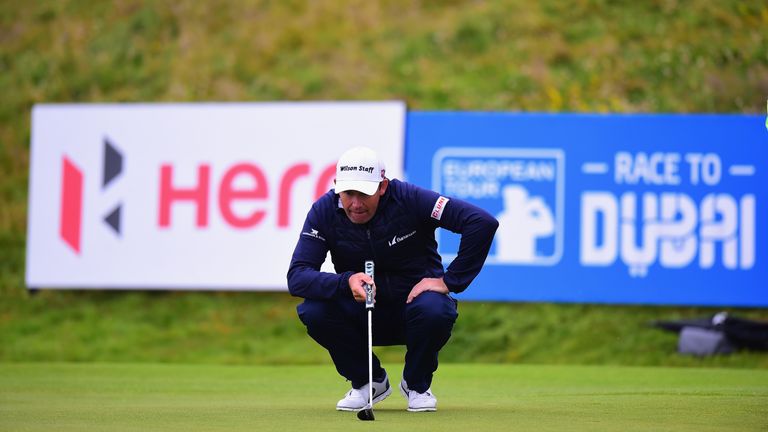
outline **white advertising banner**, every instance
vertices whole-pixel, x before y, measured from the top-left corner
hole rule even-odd
[[[34,106],[32,116],[26,283],[29,288],[285,290],[286,271],[308,209],[316,198],[332,188],[336,158],[347,149],[361,144],[375,149],[386,162],[388,178],[403,178],[405,104],[400,102],[309,102],[303,103],[183,104],[48,104]]]

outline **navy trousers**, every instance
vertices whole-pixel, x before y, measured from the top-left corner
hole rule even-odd
[[[373,344],[377,346],[394,345],[407,345],[403,375],[410,389],[423,393],[431,386],[432,377],[438,366],[438,353],[448,340],[458,314],[456,300],[447,295],[429,291],[425,291],[408,304],[403,301],[377,301],[373,313]],[[368,382],[367,315],[364,304],[348,298],[344,299],[322,300],[305,299],[297,308],[298,314],[311,337],[328,351],[339,374],[351,381],[354,388],[360,388]],[[374,353],[373,360],[373,374],[375,379],[381,379],[385,373]]]

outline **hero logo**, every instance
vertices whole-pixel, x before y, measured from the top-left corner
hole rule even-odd
[[[172,226],[172,210],[175,204],[192,204],[194,208],[194,225],[199,228],[209,227],[210,202],[214,199],[225,225],[231,228],[242,229],[254,228],[265,218],[267,210],[259,208],[245,213],[236,211],[240,203],[247,202],[252,203],[267,200],[272,196],[266,174],[261,167],[253,163],[241,162],[229,166],[218,181],[211,178],[211,163],[201,163],[196,168],[196,178],[192,187],[180,187],[174,184],[174,165],[170,163],[160,163],[157,193],[157,214],[153,216],[159,229],[166,229]],[[82,252],[84,185],[85,179],[84,170],[72,159],[65,155],[62,159],[62,181],[59,235],[61,239],[79,256]],[[276,224],[278,228],[289,228],[291,221],[291,203],[294,186],[303,177],[310,176],[311,164],[302,162],[291,165],[280,176],[277,194]],[[105,137],[104,144],[102,191],[106,191],[123,171],[123,154]],[[317,174],[313,189],[317,198],[329,190],[335,175],[335,163],[323,167]],[[118,203],[102,218],[116,235],[121,236],[122,204]],[[244,187],[242,180],[250,180],[252,185]],[[212,189],[218,191],[218,195],[212,194]]]
[[[59,236],[75,253],[80,254],[81,250],[82,216],[84,177],[83,170],[76,165],[72,160],[65,155],[62,159],[62,181]],[[112,144],[108,138],[104,138],[103,144],[102,191],[106,190],[123,171],[123,157],[120,151]],[[114,208],[105,215],[103,219],[107,224],[118,236],[121,232],[121,222],[122,204],[118,203]]]
[[[218,184],[218,208],[225,223],[231,227],[241,229],[253,228],[263,220],[267,212],[261,209],[254,210],[245,215],[235,213],[234,208],[239,201],[261,201],[269,199],[269,184],[262,168],[252,163],[242,162],[234,165],[227,169]],[[172,180],[174,169],[173,165],[166,163],[160,166],[159,204],[158,223],[159,228],[169,228],[171,224],[171,214],[172,204],[186,201],[195,205],[195,223],[198,228],[206,228],[209,224],[209,211],[211,176],[211,165],[201,163],[197,168],[197,184],[190,188],[173,187]],[[301,178],[309,175],[312,167],[307,163],[299,163],[289,167],[280,177],[277,201],[277,228],[288,228],[290,224],[291,207],[291,197],[295,183]],[[335,162],[321,170],[314,188],[315,198],[318,198],[330,189],[335,175]],[[237,179],[249,179],[252,185],[248,188],[238,187]]]

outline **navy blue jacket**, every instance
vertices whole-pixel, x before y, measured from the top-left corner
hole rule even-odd
[[[458,293],[464,290],[479,273],[488,254],[498,223],[494,217],[480,208],[461,200],[441,196],[434,192],[394,179],[389,184],[372,219],[367,224],[355,224],[349,220],[339,202],[339,197],[331,190],[318,199],[309,211],[291,261],[287,276],[289,292],[294,296],[313,299],[328,299],[340,296],[353,296],[347,282],[352,274],[364,271],[364,260],[374,260],[377,300],[405,300],[413,287],[423,278],[442,278],[451,292]],[[444,272],[434,235],[438,226],[462,234],[458,255]],[[329,250],[337,274],[319,271]]]

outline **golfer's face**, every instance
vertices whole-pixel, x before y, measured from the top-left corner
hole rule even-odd
[[[355,224],[365,224],[375,215],[380,199],[383,194],[387,186],[380,184],[379,189],[372,195],[367,195],[361,192],[352,190],[341,192],[339,195],[343,208],[348,218]]]

